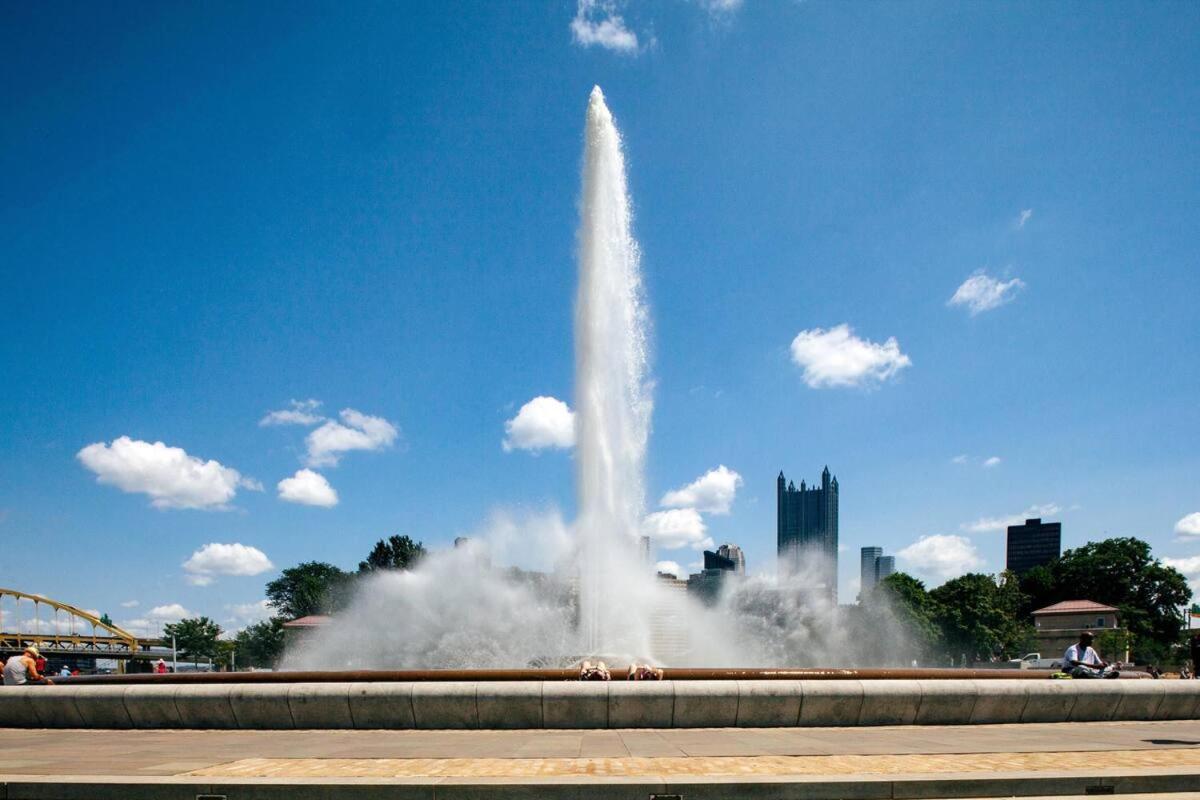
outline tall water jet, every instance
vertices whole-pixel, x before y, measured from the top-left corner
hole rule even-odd
[[[646,653],[647,633],[640,602],[646,567],[635,562],[644,502],[643,472],[652,402],[648,378],[647,313],[643,302],[638,247],[631,231],[631,216],[620,136],[599,86],[592,89],[587,112],[579,232],[579,281],[575,320],[578,529],[582,557],[580,603],[583,644],[593,653]]]

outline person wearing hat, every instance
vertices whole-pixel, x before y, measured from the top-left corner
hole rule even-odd
[[[49,679],[40,674],[37,667],[37,659],[41,657],[37,646],[31,645],[24,649],[23,654],[10,657],[5,663],[3,669],[3,685],[8,686],[23,685],[30,682],[40,682],[53,683]]]
[[[1075,678],[1096,678],[1107,677],[1104,671],[1108,664],[1101,659],[1095,650],[1091,646],[1094,639],[1093,635],[1087,631],[1080,633],[1079,642],[1068,647],[1063,658],[1062,669]]]

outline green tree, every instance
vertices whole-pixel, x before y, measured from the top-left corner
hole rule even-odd
[[[421,542],[415,541],[406,535],[393,535],[376,543],[365,561],[360,562],[358,568],[359,575],[379,570],[406,570],[414,568],[427,553]]]
[[[894,617],[896,627],[913,651],[926,658],[939,651],[940,633],[934,619],[935,606],[921,581],[905,573],[897,572],[884,578],[869,595],[871,606],[884,606]],[[883,618],[877,613],[875,619]]]
[[[218,653],[218,640],[222,631],[217,623],[205,616],[183,619],[178,622],[165,625],[163,629],[163,639],[169,641],[174,637],[177,650],[180,655],[196,664],[203,658],[215,657]]]
[[[1178,643],[1183,624],[1179,610],[1191,600],[1191,592],[1183,575],[1154,558],[1149,544],[1136,538],[1128,537],[1092,542],[1066,552],[1048,567],[1052,579],[1046,582],[1043,574],[1023,579],[1022,584],[1030,598],[1030,607],[1037,608],[1065,600],[1088,599],[1118,608],[1120,625],[1133,635],[1133,659],[1143,662],[1157,662],[1169,658],[1171,650]]]
[[[283,618],[276,617],[249,626],[238,633],[235,638],[238,665],[245,667],[273,668],[284,651],[284,640]]]
[[[1020,624],[1018,614],[1022,601],[1022,596],[1017,582],[1012,575],[1003,576],[999,582],[990,575],[971,573],[948,581],[929,593],[934,606],[933,615],[947,653],[953,659],[966,655],[974,660],[987,660],[993,657],[1010,657],[1028,638],[1028,626]]]
[[[322,562],[305,562],[294,567],[283,570],[280,576],[266,585],[266,595],[270,605],[286,620],[317,614],[327,614],[344,605],[348,595],[348,575],[336,566]]]

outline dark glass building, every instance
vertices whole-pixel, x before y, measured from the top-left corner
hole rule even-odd
[[[823,470],[820,489],[815,486],[808,488],[803,480],[799,489],[786,480],[782,470],[777,478],[777,548],[780,572],[785,575],[797,575],[809,578],[813,584],[812,588],[825,589],[834,605],[837,601],[838,516],[838,482],[826,466]]]
[[[1024,524],[1007,527],[1007,543],[1006,568],[1018,574],[1022,574],[1037,566],[1045,565],[1059,557],[1061,550],[1061,522],[1051,522],[1043,523],[1040,518],[1026,520]]]

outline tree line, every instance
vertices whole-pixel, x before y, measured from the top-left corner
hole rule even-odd
[[[196,664],[211,659],[214,665],[228,667],[236,661],[236,666],[269,668],[276,664],[284,649],[284,622],[306,616],[332,614],[349,603],[358,580],[382,570],[402,570],[414,568],[427,553],[423,544],[405,535],[394,535],[377,542],[355,571],[345,571],[330,563],[311,561],[283,570],[279,576],[266,585],[267,600],[274,612],[270,618],[247,626],[230,639],[221,638],[224,631],[216,622],[206,617],[184,619],[164,626],[163,637],[168,641],[174,636],[178,653],[184,660]]]
[[[926,663],[955,663],[1015,658],[1037,650],[1031,612],[1065,600],[1087,599],[1117,608],[1120,630],[1102,633],[1096,644],[1107,659],[1121,655],[1128,646],[1136,663],[1174,663],[1180,659],[1184,618],[1181,612],[1193,596],[1183,574],[1154,558],[1149,544],[1136,538],[1113,538],[1065,551],[1060,558],[1019,576],[1009,571],[997,576],[974,573],[955,578],[929,591],[921,581],[905,573],[892,574],[860,599],[864,615],[888,610],[910,644]],[[1060,657],[1058,652],[1043,657]]]

